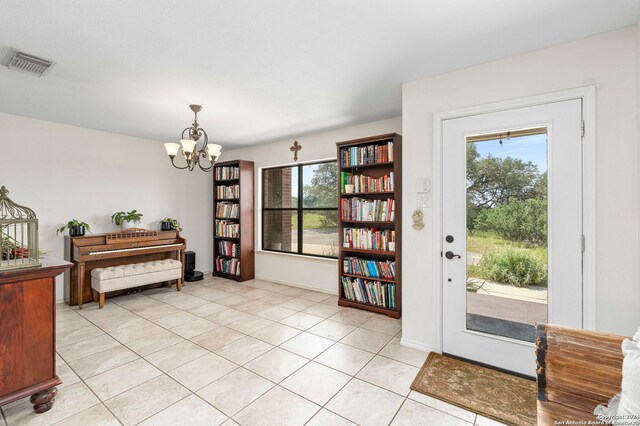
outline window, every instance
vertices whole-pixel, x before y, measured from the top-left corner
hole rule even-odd
[[[338,252],[337,215],[337,161],[323,162],[262,169],[262,246],[263,250],[336,258]]]

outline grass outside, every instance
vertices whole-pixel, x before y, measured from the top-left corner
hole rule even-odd
[[[483,255],[489,252],[495,251],[507,246],[522,248],[529,251],[538,258],[546,265],[548,260],[548,250],[546,246],[534,247],[525,244],[503,239],[492,233],[486,232],[475,232],[472,234],[467,234],[467,251],[478,253]]]
[[[545,246],[533,247],[526,244],[516,242],[503,239],[493,233],[477,231],[472,234],[467,234],[467,252],[477,253],[484,256],[485,254],[496,251],[508,246],[516,247],[524,249],[528,251],[537,258],[547,267],[548,265],[548,248]],[[479,267],[477,263],[472,265],[467,265],[467,276],[474,277],[479,277]]]
[[[303,223],[304,229],[314,229],[333,228],[337,227],[337,212],[328,211],[326,212],[319,213],[313,212],[305,212],[303,215]],[[298,230],[297,214],[292,214],[292,230]],[[332,222],[328,219],[333,219],[335,224],[336,225],[331,226],[327,226],[327,222]]]

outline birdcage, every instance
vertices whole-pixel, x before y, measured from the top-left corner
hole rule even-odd
[[[38,257],[38,221],[33,210],[15,203],[8,198],[9,191],[4,186],[0,186],[0,271],[12,269],[36,267],[41,266]]]

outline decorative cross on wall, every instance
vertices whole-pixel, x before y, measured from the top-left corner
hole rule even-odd
[[[297,141],[294,141],[294,144],[290,147],[290,151],[294,152],[294,161],[298,161],[298,150],[299,152],[302,148],[302,145],[299,145]]]

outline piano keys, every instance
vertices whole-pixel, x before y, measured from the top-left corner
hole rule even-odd
[[[92,301],[91,286],[91,271],[95,268],[99,268],[171,258],[182,262],[184,276],[184,252],[186,248],[186,239],[180,237],[176,230],[170,231],[157,231],[158,239],[147,241],[131,241],[116,243],[107,243],[107,234],[97,234],[89,236],[77,237],[65,236],[65,260],[72,262],[74,266],[65,274],[64,291],[64,300],[70,305],[74,305]],[[163,283],[159,283],[140,287],[145,288],[160,287]],[[126,294],[129,290],[122,290],[109,295]]]

